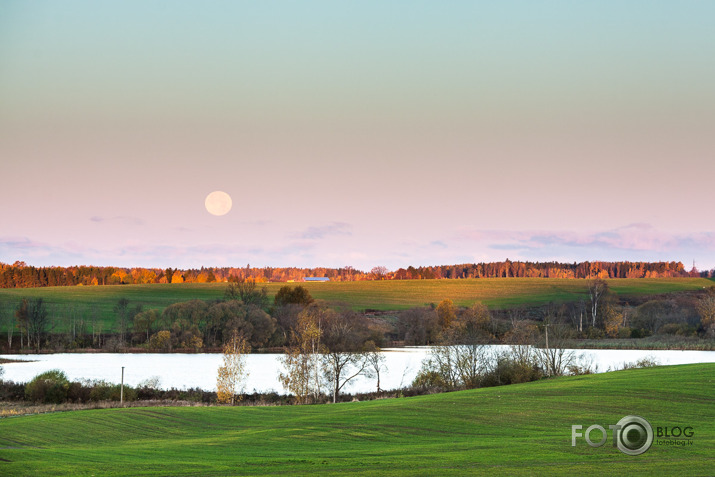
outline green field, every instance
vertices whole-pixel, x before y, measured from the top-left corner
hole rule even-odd
[[[493,308],[503,308],[524,305],[539,305],[551,302],[564,302],[587,299],[586,279],[501,278],[497,279],[369,281],[288,284],[305,286],[313,297],[335,303],[343,303],[355,309],[397,310],[434,303],[449,298],[459,306],[467,306],[479,301]],[[140,304],[147,308],[162,309],[173,303],[195,299],[211,300],[221,298],[226,287],[224,283],[205,284],[162,284],[84,287],[61,287],[18,289],[0,289],[0,306],[14,308],[22,297],[43,297],[50,305],[57,305],[60,314],[64,314],[69,304],[85,310],[95,306],[98,311],[100,319],[105,325],[105,331],[111,328],[116,318],[112,308],[120,298],[128,298],[132,305]],[[608,281],[610,288],[620,295],[625,296],[695,290],[714,285],[711,280],[698,278],[676,278],[672,279],[613,279]],[[266,287],[271,298],[285,283],[267,283]]]
[[[0,475],[246,475],[369,474],[392,475],[592,475],[599,473],[618,475],[711,475],[715,466],[715,364],[697,364],[632,370],[547,380],[526,384],[417,397],[326,405],[273,407],[246,407],[142,408],[77,411],[0,419]],[[589,447],[582,438],[571,447],[571,424],[607,426],[630,414],[646,417],[653,427],[693,426],[692,446],[676,447],[655,444],[641,456],[627,456],[612,446],[610,430],[608,444],[598,448]]]

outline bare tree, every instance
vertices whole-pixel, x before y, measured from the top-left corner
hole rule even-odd
[[[114,312],[117,313],[118,318],[117,323],[119,330],[122,347],[125,343],[126,335],[129,325],[130,319],[129,300],[126,298],[120,298],[114,307]]]
[[[383,280],[386,276],[388,272],[387,268],[383,266],[377,266],[373,268],[372,268],[370,273],[372,274],[374,279],[377,280]]]
[[[366,376],[376,379],[377,392],[381,393],[380,380],[380,375],[381,371],[385,370],[385,363],[386,359],[379,348],[375,345],[373,341],[368,341],[365,345],[365,353],[367,364]]]
[[[23,299],[20,304],[16,312],[16,316],[22,333],[23,329],[27,334],[27,341],[28,347],[32,345],[33,340],[37,351],[39,352],[42,340],[48,330],[49,324],[48,313],[44,302],[42,298],[35,299]]]
[[[546,375],[559,376],[567,374],[569,368],[576,364],[578,357],[574,351],[565,348],[565,342],[568,336],[568,330],[566,326],[558,324],[551,324],[546,327],[548,335],[548,344],[544,342],[542,347],[535,348],[535,352],[538,360]]]
[[[442,331],[440,338],[440,346],[436,346],[431,349],[428,357],[423,363],[420,373],[424,376],[433,376],[437,379],[436,383],[449,389],[453,389],[461,387],[474,388],[478,386],[481,379],[488,369],[490,364],[490,356],[484,343],[491,335],[489,328],[491,317],[487,307],[478,303],[471,308],[466,310],[459,314],[448,328]]]
[[[534,354],[533,345],[537,342],[539,333],[537,325],[531,322],[525,321],[519,321],[504,335],[504,343],[510,345],[510,354],[513,360],[522,365],[531,365],[534,361]]]
[[[337,402],[337,396],[345,385],[355,378],[366,373],[368,366],[367,354],[362,346],[363,337],[366,331],[362,317],[351,311],[342,311],[328,314],[322,328],[323,330],[322,342],[324,346],[322,360],[323,374],[327,381],[331,383],[333,402]]]
[[[599,302],[603,295],[608,292],[608,285],[606,281],[599,278],[587,281],[588,290],[591,301],[591,308],[592,322],[591,326],[595,328]]]
[[[246,305],[253,305],[263,309],[267,308],[269,302],[266,287],[258,288],[257,283],[253,278],[249,279],[243,278],[235,278],[228,284],[224,294],[224,299],[228,301],[233,300],[240,300]]]
[[[9,311],[7,306],[3,303],[0,303],[0,324],[5,326],[7,331],[7,335],[8,351],[10,351],[12,347],[12,341],[14,332],[14,328],[15,324],[13,314]]]

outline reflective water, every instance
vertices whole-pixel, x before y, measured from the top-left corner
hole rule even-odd
[[[71,380],[98,379],[119,383],[121,379],[121,368],[124,367],[124,382],[133,386],[156,375],[160,380],[160,387],[167,389],[173,387],[179,389],[197,387],[207,390],[215,390],[217,369],[221,363],[221,354],[140,354],[98,353],[94,354],[1,355],[1,357],[12,359],[33,360],[29,362],[4,364],[5,373],[4,379],[19,382],[27,382],[40,373],[50,369],[62,369]],[[637,350],[575,350],[576,353],[586,355],[591,358],[600,371],[621,367],[624,362],[632,362],[645,357],[653,357],[663,364],[677,364],[715,362],[715,351]],[[381,374],[381,389],[397,389],[410,384],[419,370],[422,361],[429,351],[428,347],[409,347],[405,348],[382,350],[385,357],[385,369]],[[277,377],[282,370],[279,359],[281,354],[252,354],[247,356],[247,366],[250,373],[245,388],[247,392],[285,392]],[[344,390],[350,392],[367,392],[376,390],[376,380],[360,377],[349,383]],[[503,350],[505,346],[490,346],[495,351]]]

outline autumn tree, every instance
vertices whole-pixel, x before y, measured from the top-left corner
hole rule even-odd
[[[152,335],[149,340],[149,347],[152,349],[167,351],[170,351],[172,342],[171,336],[171,332],[166,330],[162,330]]]
[[[217,399],[219,403],[229,403],[232,405],[237,401],[242,399],[241,391],[249,373],[246,367],[246,354],[250,353],[250,348],[245,338],[235,332],[223,348],[223,365],[218,368],[217,383]]]
[[[491,314],[487,306],[477,302],[471,306],[460,310],[456,318],[456,326],[462,328],[469,340],[484,342],[494,338],[493,331],[493,322]]]
[[[709,336],[715,335],[715,287],[711,287],[708,294],[697,303],[696,309],[701,319],[702,327]]]
[[[386,278],[388,271],[388,269],[384,266],[377,266],[372,268],[370,273],[375,280],[382,280]]]
[[[622,325],[625,315],[614,306],[608,306],[603,308],[602,315],[603,326],[607,336],[614,338],[618,337],[618,332]]]
[[[443,299],[438,305],[436,310],[437,310],[438,321],[440,326],[443,330],[449,328],[452,322],[456,317],[456,308],[453,303],[451,299]]]
[[[318,398],[321,388],[321,368],[320,364],[321,354],[324,350],[321,340],[324,324],[333,312],[320,303],[313,303],[300,313],[291,337],[292,345],[286,351],[281,360],[286,373],[280,373],[279,378],[285,388],[296,396],[297,402],[306,403],[310,397]]]
[[[439,338],[440,328],[436,311],[430,308],[413,308],[401,312],[398,316],[397,323],[398,336],[408,345],[424,345],[436,342]]]

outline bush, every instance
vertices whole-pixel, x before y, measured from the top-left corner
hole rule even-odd
[[[686,323],[668,323],[661,326],[658,331],[659,334],[664,334],[682,336],[696,336],[697,330],[693,327],[688,326]]]
[[[650,356],[646,356],[635,362],[623,363],[621,369],[626,370],[630,369],[645,368],[654,367],[660,365],[660,361],[652,355],[648,355]]]
[[[12,381],[0,381],[0,401],[21,401],[25,399],[25,385],[21,383],[16,383]]]
[[[482,378],[481,385],[485,387],[513,384],[528,382],[537,380],[543,378],[543,372],[538,366],[525,363],[521,363],[509,358],[502,358],[498,360],[497,365]]]
[[[79,403],[84,403],[90,401],[90,396],[91,388],[83,386],[81,382],[70,382],[67,395],[67,400],[72,402]]]
[[[631,330],[631,338],[637,339],[642,338],[648,337],[651,333],[647,330],[642,328],[634,328],[632,329]]]
[[[440,391],[447,389],[449,387],[439,372],[432,370],[421,369],[413,380],[412,387],[416,388],[429,389]]]
[[[603,330],[597,328],[589,327],[587,333],[587,338],[590,339],[603,339],[605,335]]]
[[[90,401],[120,401],[121,395],[121,386],[118,384],[114,384],[103,381],[97,381],[93,383],[93,387],[89,394]],[[133,401],[137,399],[137,391],[130,386],[124,385],[124,401]]]
[[[60,404],[67,400],[69,386],[69,382],[65,373],[60,370],[50,370],[37,376],[25,386],[25,396],[27,400],[35,402],[50,403]]]

